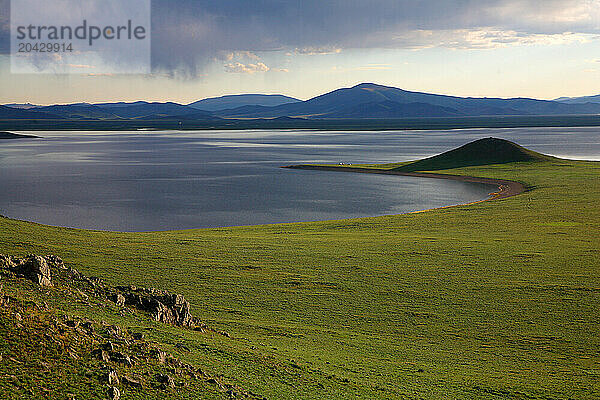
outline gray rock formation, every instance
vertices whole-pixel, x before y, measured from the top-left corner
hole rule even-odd
[[[111,386],[108,390],[108,398],[111,400],[119,400],[120,398],[120,393],[119,389],[113,386]]]
[[[121,286],[117,288],[121,293],[114,296],[114,300],[118,303],[120,299],[119,296],[125,297],[125,305],[130,305],[150,313],[154,320],[173,325],[190,327],[194,325],[194,320],[190,310],[190,305],[181,294],[172,294],[166,291],[154,289],[138,288],[134,286]]]
[[[107,372],[107,374],[105,380],[110,385],[119,385],[120,382],[117,374],[115,370],[111,369]]]
[[[51,256],[41,257],[43,256],[30,255],[24,258],[17,258],[9,256],[0,255],[0,268],[4,268],[17,275],[22,276],[42,286],[52,286],[51,275],[51,266],[61,268],[63,267],[63,263],[61,259],[55,256]]]
[[[0,272],[24,277],[44,287],[52,286],[52,273],[59,282],[66,279],[69,283],[77,285],[79,293],[87,300],[88,296],[80,290],[110,299],[119,307],[132,306],[151,314],[152,318],[157,321],[177,326],[188,327],[195,327],[195,322],[190,310],[190,304],[181,294],[173,294],[164,290],[141,288],[130,286],[111,287],[98,278],[85,276],[70,266],[65,266],[61,258],[53,255],[43,256],[30,255],[24,258],[18,258],[10,256],[0,255]],[[111,334],[117,339],[123,335],[116,331]]]

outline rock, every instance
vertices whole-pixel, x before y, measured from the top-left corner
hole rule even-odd
[[[11,256],[8,256],[0,254],[0,268],[3,268],[10,269],[14,268],[16,264],[13,260]]]
[[[150,313],[153,319],[157,321],[173,325],[190,327],[194,326],[193,316],[190,311],[190,305],[181,294],[171,294],[166,291],[158,290],[154,288],[146,289],[133,286],[120,286],[116,288],[123,293],[113,296],[113,300],[116,302],[119,295],[123,296],[125,305],[130,305]]]
[[[119,352],[111,352],[110,354],[109,352],[110,359],[111,361],[123,364],[127,366],[132,366],[133,364],[130,357],[129,356]]]
[[[120,393],[119,389],[114,386],[111,386],[108,390],[108,396],[109,400],[119,400],[120,398]]]
[[[102,349],[112,352],[115,351],[115,347],[113,343],[112,342],[108,342],[103,345],[102,344]]]
[[[102,349],[96,349],[92,351],[91,355],[99,360],[106,362],[110,360],[109,354],[106,351]]]
[[[141,382],[140,381],[127,376],[123,376],[122,380],[123,384],[133,387],[138,388],[142,388],[143,386]]]
[[[63,261],[60,257],[53,255],[48,255],[44,257],[49,264],[54,267],[61,269],[65,269],[64,263]]]
[[[108,335],[109,335],[113,338],[118,341],[122,341],[124,340],[123,333],[120,327],[119,327],[115,325],[112,325],[107,327],[106,331]]]
[[[154,320],[165,323],[170,324],[175,324],[175,319],[170,309],[166,307],[163,303],[155,299],[151,299],[149,307],[148,305],[147,310],[151,312]]]
[[[68,327],[75,328],[79,326],[79,322],[74,320],[67,320],[65,323]]]
[[[112,295],[112,300],[114,301],[117,306],[122,307],[125,305],[125,298],[122,294],[118,293],[113,296]]]
[[[163,351],[159,350],[153,350],[151,353],[152,356],[156,359],[162,364],[164,364],[167,360],[167,353]]]
[[[161,384],[160,388],[162,389],[173,388],[175,387],[175,383],[173,379],[173,378],[168,375],[164,374],[157,374],[156,377],[157,381]]]
[[[93,332],[93,326],[91,321],[85,321],[80,324],[81,327],[91,332],[92,330]]]
[[[25,277],[42,286],[52,286],[50,267],[44,257],[32,255],[22,259],[18,259],[17,265],[13,268],[16,273]]]
[[[111,369],[112,370],[109,370],[105,378],[105,381],[110,385],[118,385],[119,383],[119,379],[117,374],[115,370]]]

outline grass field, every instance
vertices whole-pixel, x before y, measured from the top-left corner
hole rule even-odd
[[[193,306],[192,312],[210,325],[231,333],[231,338],[186,331],[142,320],[131,321],[106,312],[102,318],[147,329],[150,337],[171,350],[175,340],[184,341],[192,351],[180,354],[181,358],[270,399],[339,398],[476,399],[600,399],[600,163],[552,159],[466,167],[435,172],[514,180],[527,184],[529,191],[511,198],[406,215],[307,223],[149,233],[108,233],[51,227],[0,218],[0,253],[22,255],[30,253],[59,255],[78,270],[113,283],[158,287],[184,294]],[[99,313],[58,300],[52,300],[66,312],[94,317]],[[379,168],[398,167],[392,163]]]

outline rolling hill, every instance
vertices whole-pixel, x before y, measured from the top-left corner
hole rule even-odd
[[[584,104],[589,103],[600,104],[600,95],[594,95],[594,96],[572,97],[562,97],[555,100],[555,101],[560,102],[566,104]]]
[[[37,109],[26,109],[14,108],[6,106],[0,105],[0,119],[8,119],[6,120],[15,119],[62,119],[62,116],[52,114],[41,111],[37,111]]]
[[[122,118],[117,115],[109,111],[95,105],[82,103],[77,104],[44,106],[38,107],[32,110],[60,116],[69,119],[117,119]]]
[[[278,95],[248,94],[244,94],[242,95],[230,95],[205,99],[194,102],[188,105],[190,107],[205,111],[220,111],[229,109],[233,109],[245,106],[264,106],[269,107],[292,103],[300,102],[300,100],[288,96]]]
[[[110,107],[110,111],[119,116],[125,118],[136,118],[161,117],[177,115],[183,115],[193,113],[197,113],[197,110],[177,103],[169,102],[164,103],[154,102],[136,102],[134,103],[126,103],[122,105],[115,104]]]
[[[202,112],[196,109],[179,104],[170,102],[164,103],[139,101],[131,103],[120,102],[116,103],[102,103],[96,104],[80,103],[61,105],[42,106],[29,110],[18,110],[22,111],[41,112],[58,116],[68,119],[98,119],[109,120],[132,119],[159,119],[164,117],[177,116],[189,114],[194,114],[196,119],[213,118],[210,113]]]
[[[552,161],[554,157],[541,154],[525,148],[512,142],[503,139],[493,138],[485,138],[471,142],[460,147],[435,156],[416,161],[393,169],[400,172],[430,171],[486,165],[501,164],[516,162],[545,161]]]

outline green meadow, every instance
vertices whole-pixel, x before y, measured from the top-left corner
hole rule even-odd
[[[446,169],[435,172],[519,181],[529,189],[515,197],[412,214],[321,222],[144,233],[118,233],[58,228],[4,218],[0,218],[0,254],[55,254],[85,274],[99,277],[111,284],[128,284],[161,288],[182,294],[192,303],[192,313],[212,327],[230,333],[230,338],[162,325],[149,320],[117,315],[107,310],[86,308],[55,296],[47,301],[64,312],[143,329],[149,338],[188,362],[269,399],[599,399],[600,391],[600,163],[534,157],[529,160]],[[203,398],[203,387],[193,387],[171,398]],[[182,352],[173,346],[182,341],[192,351]],[[80,398],[106,398],[100,390]],[[388,164],[371,168],[393,169],[407,164]],[[153,396],[132,392],[127,398],[149,398]]]

